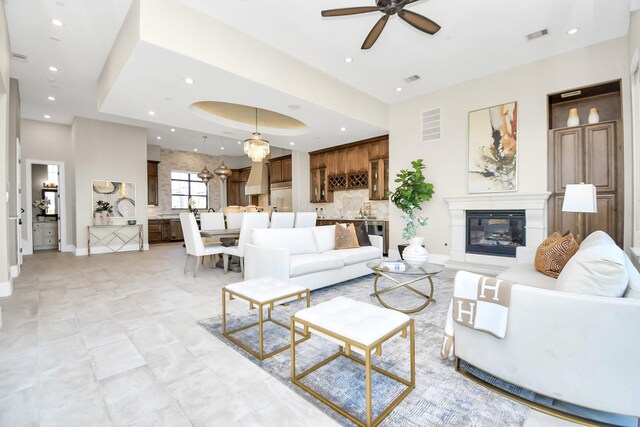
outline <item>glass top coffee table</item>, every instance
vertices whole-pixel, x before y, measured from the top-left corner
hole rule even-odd
[[[366,264],[376,275],[374,282],[374,292],[369,296],[375,296],[382,306],[391,309],[408,314],[419,312],[425,308],[433,301],[434,287],[432,277],[443,270],[443,266],[440,265],[427,263],[420,267],[412,267],[402,261],[397,262],[379,261],[371,261]],[[382,296],[387,293],[402,288],[407,289],[416,294],[420,305],[414,308],[407,308],[395,307],[384,301]],[[428,294],[416,288],[420,281],[428,282],[430,290]],[[379,289],[378,284],[381,277],[388,279],[395,284]]]

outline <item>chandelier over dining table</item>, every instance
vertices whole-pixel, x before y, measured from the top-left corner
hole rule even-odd
[[[255,119],[256,127],[255,131],[252,135],[252,137],[244,141],[244,153],[254,162],[261,162],[265,157],[269,155],[270,151],[269,141],[263,139],[257,128],[258,124],[258,107],[255,110]]]

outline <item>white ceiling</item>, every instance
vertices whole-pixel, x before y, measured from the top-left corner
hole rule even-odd
[[[321,18],[320,10],[374,4],[374,0],[248,0],[219,3],[206,0],[179,0],[185,4],[213,17],[320,70],[329,75],[389,104],[501,70],[627,34],[630,5],[628,0],[526,0],[423,0],[406,7],[432,19],[443,27],[435,36],[427,36],[393,16],[372,50],[362,52],[359,47],[380,14],[376,13],[336,18]],[[168,83],[181,66],[197,66],[186,58],[163,51],[146,50],[147,59],[166,65],[156,69],[136,95],[143,102],[163,112],[152,119],[127,110],[126,103],[110,110],[113,114],[97,112],[96,91],[98,77],[132,0],[6,0],[6,6],[12,50],[28,56],[28,62],[12,61],[12,76],[20,81],[23,117],[40,121],[48,113],[54,122],[70,124],[76,115],[148,127],[150,141],[169,148],[189,150],[201,147],[202,133],[225,136],[226,154],[241,155],[241,146],[233,142],[248,137],[246,129],[220,126],[183,113],[189,98],[188,87]],[[310,125],[310,133],[296,141],[295,149],[308,150],[372,136],[380,130],[351,121],[348,133],[341,133],[333,126],[342,119],[337,113],[292,98],[290,103],[302,105],[299,118]],[[226,75],[228,93],[223,101],[246,103],[246,82]],[[144,75],[145,61],[131,61],[124,70],[131,75]],[[265,92],[264,104],[286,105],[286,95]],[[529,42],[525,38],[526,33],[549,28],[549,36]],[[290,137],[270,137],[274,145],[289,148]],[[402,79],[413,74],[421,75],[421,80],[406,85]],[[66,25],[57,28],[50,23],[51,18],[60,19]],[[219,145],[220,136],[210,136],[208,145]],[[575,26],[581,30],[571,37],[565,31]],[[154,86],[168,89],[160,94],[149,89]],[[51,64],[59,68],[56,74],[47,70]],[[350,64],[343,62],[346,56],[354,58]],[[57,97],[55,102],[47,101],[49,95]],[[210,66],[201,73],[215,72]],[[403,92],[396,92],[395,87],[403,87]]]

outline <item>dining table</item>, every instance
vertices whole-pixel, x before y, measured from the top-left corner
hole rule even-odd
[[[240,235],[240,228],[235,228],[233,229],[209,229],[201,230],[200,233],[201,237],[208,238],[219,238],[222,246],[234,246],[236,241]],[[232,258],[229,268],[233,271],[240,271],[239,260]],[[221,266],[218,263],[217,266]]]

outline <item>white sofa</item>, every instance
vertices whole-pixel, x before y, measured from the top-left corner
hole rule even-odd
[[[382,255],[382,236],[369,235],[372,246],[366,246],[350,249],[335,250],[335,225],[304,228],[280,229],[253,229],[250,242],[245,245],[245,279],[268,277],[287,279],[294,283],[302,284],[312,290],[372,273],[372,270],[365,266],[367,262],[379,259]]]
[[[638,330],[640,323],[640,299],[597,296],[554,290],[568,265],[557,280],[536,271],[533,264],[536,249],[517,248],[517,264],[497,277],[517,283],[512,289],[506,337],[502,339],[454,323],[456,357],[506,381],[543,395],[584,407],[617,414],[640,417],[640,341]],[[638,293],[640,276],[625,255],[627,262],[622,264],[622,274],[629,278],[627,293],[633,288]],[[574,268],[572,275],[564,278],[579,277]],[[592,265],[587,264],[585,269],[590,271]]]

